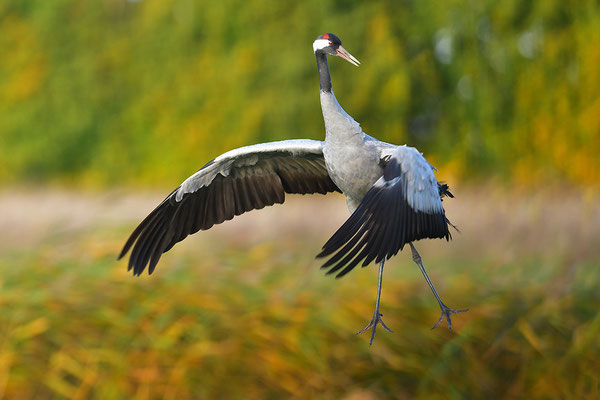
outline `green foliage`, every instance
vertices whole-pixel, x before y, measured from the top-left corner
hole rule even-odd
[[[451,174],[466,177],[492,174],[525,183],[560,179],[584,185],[600,183],[600,74],[600,8],[596,1],[449,1],[442,5],[435,0],[352,2],[321,0],[267,2],[263,0],[205,2],[190,0],[39,1],[4,0],[0,6],[0,182],[52,180],[89,185],[127,184],[173,184],[222,151],[256,142],[303,137],[319,139],[324,135],[318,100],[318,82],[310,44],[317,35],[331,31],[343,38],[345,46],[363,62],[360,70],[340,61],[331,61],[334,88],[341,103],[362,124],[365,131],[387,141],[418,146],[435,165]]]

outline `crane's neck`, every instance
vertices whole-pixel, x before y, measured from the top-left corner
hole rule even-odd
[[[332,86],[330,73],[328,65],[327,57],[325,53],[318,51],[316,53],[316,57],[319,75],[320,83],[320,91],[332,93]]]
[[[350,138],[354,137],[361,140],[363,133],[359,124],[349,115],[343,109],[338,102],[332,90],[331,78],[328,65],[326,54],[318,51],[316,57],[320,82],[320,98],[326,132],[326,142],[346,141]]]

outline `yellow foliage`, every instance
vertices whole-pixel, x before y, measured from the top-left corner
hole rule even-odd
[[[0,41],[0,45],[3,49],[4,54],[0,68],[0,104],[9,105],[22,101],[33,95],[41,88],[46,72],[44,53],[36,34],[35,28],[30,22],[13,17],[7,17],[1,24],[3,37]]]
[[[12,332],[12,336],[17,340],[28,340],[45,332],[49,327],[49,322],[45,317],[40,317],[24,325],[18,327]]]

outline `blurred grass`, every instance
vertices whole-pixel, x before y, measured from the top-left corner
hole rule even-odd
[[[490,187],[483,190],[455,189],[456,199],[447,202],[448,215],[461,229],[452,242],[432,241],[417,243],[429,272],[447,305],[471,310],[454,318],[455,331],[428,329],[438,318],[437,304],[406,251],[393,259],[386,268],[381,309],[394,333],[379,332],[371,349],[367,337],[353,335],[369,321],[373,309],[376,284],[376,268],[359,269],[340,281],[323,275],[313,256],[346,215],[342,197],[291,197],[286,205],[248,214],[188,239],[164,256],[154,276],[131,277],[114,257],[131,229],[161,196],[152,194],[51,192],[24,190],[0,193],[0,229],[14,233],[0,245],[0,398],[149,399],[217,398],[245,399],[298,398],[345,399],[422,398],[442,399],[485,398],[595,399],[600,397],[600,311],[600,248],[600,215],[596,198],[573,193],[499,193]]]

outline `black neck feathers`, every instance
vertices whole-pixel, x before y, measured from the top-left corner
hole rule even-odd
[[[320,83],[320,87],[321,91],[328,92],[332,92],[332,86],[329,68],[326,54],[320,51],[316,51],[316,59],[318,68]]]

